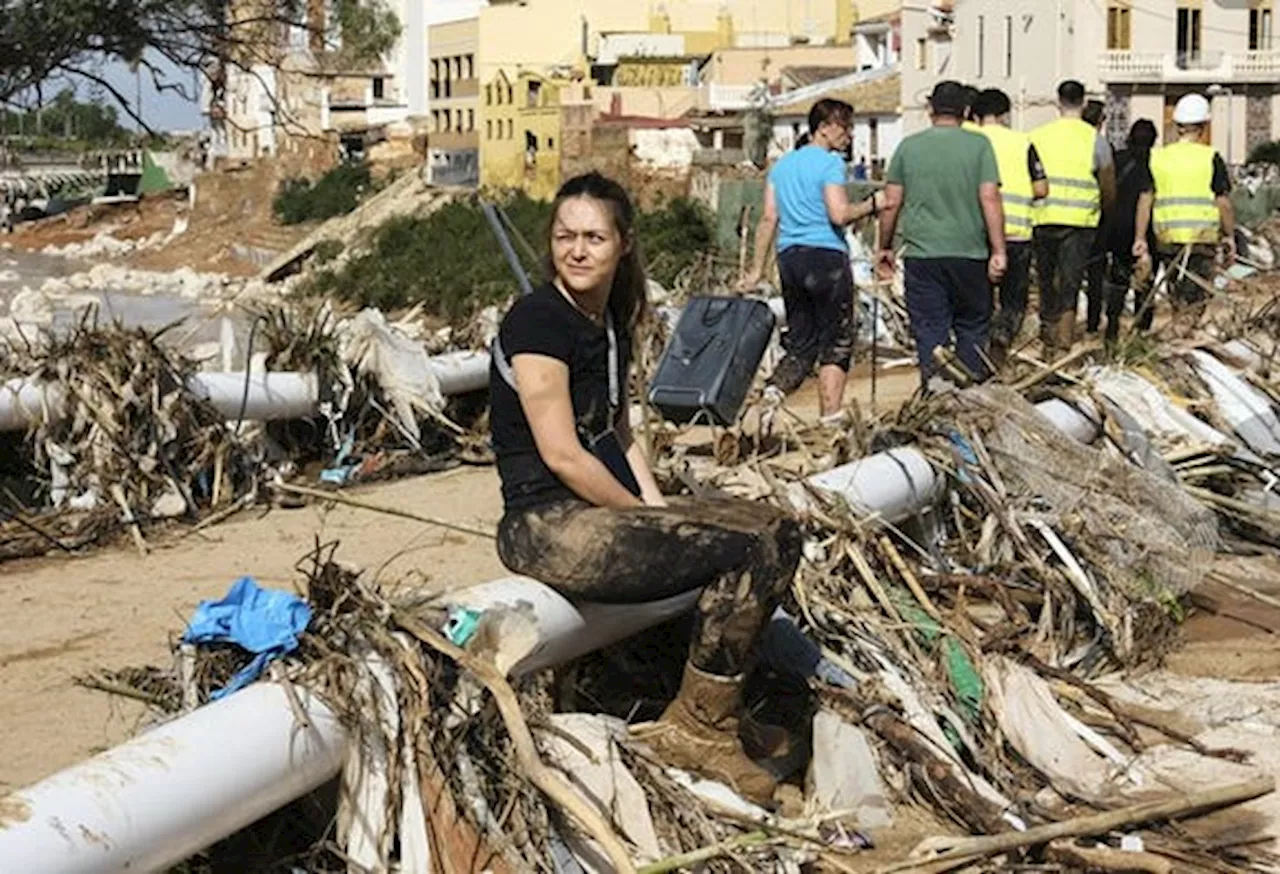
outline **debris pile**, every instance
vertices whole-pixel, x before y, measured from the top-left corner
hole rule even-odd
[[[299,473],[309,473],[332,485],[443,469],[465,460],[485,462],[484,440],[452,419],[425,350],[375,311],[343,315],[320,301],[287,308],[259,306],[245,310],[250,326],[244,372],[205,373],[180,340],[178,324],[156,331],[97,322],[96,308],[88,308],[70,331],[28,330],[34,323],[20,324],[16,338],[0,345],[1,411],[27,427],[27,475],[22,478],[22,502],[10,491],[0,526],[0,559],[79,549],[126,529],[140,550],[147,550],[145,530],[165,520],[183,520],[199,529],[263,499]],[[289,421],[276,421],[269,408],[278,400]],[[462,421],[473,426],[475,414],[459,406]],[[283,378],[302,392],[275,388]]]
[[[449,611],[439,599],[386,587],[318,552],[308,565],[305,591],[316,618],[282,672],[343,712],[353,741],[338,796],[336,846],[321,842],[306,871],[337,870],[339,857],[373,869],[397,862],[405,871],[526,871],[817,870],[943,871],[960,868],[1255,871],[1280,864],[1266,842],[1279,836],[1272,756],[1280,705],[1188,717],[1180,710],[1205,698],[1199,689],[1166,681],[1155,699],[1139,674],[1175,645],[1188,594],[1214,575],[1224,552],[1273,553],[1277,389],[1259,367],[1268,356],[1245,341],[1228,348],[1210,335],[1173,344],[1134,339],[1100,365],[1083,355],[1011,372],[1004,382],[919,398],[896,413],[839,433],[800,427],[759,396],[745,418],[760,427],[723,431],[708,448],[680,453],[662,478],[794,506],[810,531],[802,573],[764,640],[750,700],[803,738],[800,757],[774,763],[791,782],[776,811],[756,809],[724,788],[666,768],[629,735],[627,724],[656,714],[674,687],[685,649],[678,623],[548,672],[506,679],[534,643],[519,610]],[[926,457],[948,488],[918,483],[922,499],[905,515],[870,512],[849,494],[816,485],[811,475],[847,458],[908,449]],[[248,659],[218,669],[113,677],[111,683],[149,687],[159,708],[203,700]],[[903,860],[904,846],[875,850],[876,837],[912,807],[936,835]],[[1095,425],[1092,443],[1060,431],[1034,402],[1066,401]],[[206,678],[196,693],[171,684],[183,675]],[[678,436],[650,421],[649,434],[667,442]],[[1255,322],[1274,311],[1254,304]],[[1218,693],[1243,699],[1244,686]]]

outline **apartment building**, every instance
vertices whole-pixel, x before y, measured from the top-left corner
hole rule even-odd
[[[273,23],[260,27],[257,41],[246,45],[236,63],[206,71],[201,106],[210,123],[213,156],[238,160],[262,157],[288,157],[304,152],[331,151],[337,142],[362,140],[367,134],[421,115],[426,110],[426,51],[424,18],[427,0],[389,0],[388,7],[400,21],[404,37],[381,59],[358,66],[336,66],[342,37],[332,22],[326,22],[327,5],[314,0],[305,4],[307,26]],[[261,17],[258,0],[235,0],[228,7],[229,19]]]
[[[548,199],[554,195],[562,180],[561,157],[586,158],[595,113],[589,83],[525,71],[510,77],[502,70],[483,85],[479,178],[482,186],[500,189],[522,189],[532,197]]]
[[[1273,40],[1273,0],[1021,0],[956,0],[953,6],[903,7],[903,117],[909,133],[927,124],[925,100],[935,81],[948,78],[1006,89],[1014,102],[1014,123],[1026,129],[1054,118],[1057,82],[1074,77],[1108,105],[1108,134],[1119,144],[1132,120],[1147,117],[1169,131],[1173,106],[1181,96],[1195,90],[1213,98],[1212,145],[1236,164],[1244,161],[1251,146],[1280,137],[1280,48]]]
[[[429,62],[429,89],[428,167],[431,180],[438,184],[464,185],[477,183],[479,179],[480,128],[482,112],[477,61],[479,50],[479,20],[474,17],[432,25],[428,28]]]

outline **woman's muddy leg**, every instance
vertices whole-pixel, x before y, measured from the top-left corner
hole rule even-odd
[[[798,525],[790,519],[780,518],[768,532],[755,537],[747,552],[747,566],[741,571],[725,573],[707,587],[699,601],[689,661],[699,669],[721,676],[731,676],[743,673],[747,668],[754,645],[793,580],[800,557],[801,537]]]

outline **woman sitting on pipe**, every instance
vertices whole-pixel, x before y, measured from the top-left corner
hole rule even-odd
[[[497,535],[499,555],[509,570],[545,582],[572,600],[611,603],[645,603],[702,587],[692,644],[679,693],[658,721],[637,732],[668,763],[725,782],[750,799],[763,803],[772,797],[775,779],[746,754],[764,755],[781,741],[778,730],[752,723],[742,717],[742,694],[750,651],[796,572],[801,550],[800,528],[793,519],[766,505],[741,500],[664,500],[640,444],[632,439],[628,379],[636,331],[647,315],[646,276],[633,231],[634,209],[621,185],[593,172],[565,182],[554,202],[550,235],[550,281],[518,301],[504,319],[495,346],[491,390],[491,424],[506,510]]]

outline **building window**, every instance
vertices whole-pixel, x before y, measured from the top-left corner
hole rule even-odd
[[[468,109],[467,113],[468,118],[467,131],[475,131],[475,113],[473,109]]]
[[[469,54],[465,56],[465,77],[469,79],[475,78],[474,59],[474,54]]]
[[[493,92],[492,85],[485,85],[485,105],[492,105]]]
[[[976,76],[980,79],[985,76],[984,50],[985,34],[985,16],[977,16],[976,29],[976,57],[975,62],[976,72]]]
[[[514,139],[514,123],[513,119],[507,119],[507,139]]]
[[[548,150],[554,150],[555,146],[555,140],[551,137],[547,137],[547,146]]]
[[[432,127],[433,132],[440,132],[441,128],[440,123],[440,112],[436,110],[431,111]]]
[[[1013,74],[1013,47],[1014,33],[1013,16],[1005,16],[1005,55],[1004,74],[1005,78],[1011,78]]]
[[[1181,5],[1177,8],[1176,25],[1176,46],[1178,66],[1184,69],[1198,62],[1201,55],[1201,32],[1202,10],[1197,7]]]
[[[385,79],[381,77],[374,77],[372,81],[372,91],[374,100],[383,100],[385,97]]]
[[[928,42],[926,38],[919,38],[916,42],[916,66],[917,70],[924,71],[928,69]]]
[[[527,108],[536,108],[539,104],[539,100],[541,92],[541,83],[536,81],[528,81],[527,100]]]
[[[491,119],[486,122],[486,140],[492,140],[493,136],[493,124]]]
[[[1255,51],[1272,50],[1272,10],[1269,3],[1258,3],[1249,10],[1249,49]]]
[[[505,89],[505,99],[507,104],[510,104],[514,102],[514,92],[512,86],[508,84]]]
[[[1113,4],[1107,7],[1107,49],[1112,50],[1131,50],[1131,10],[1127,5]]]

